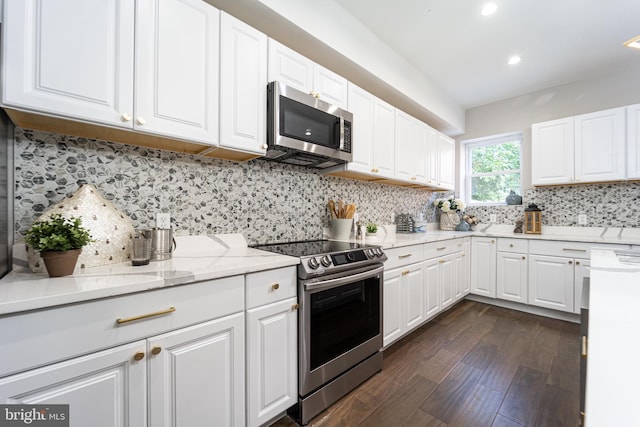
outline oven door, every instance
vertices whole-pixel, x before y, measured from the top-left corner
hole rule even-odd
[[[301,281],[299,285],[301,308],[299,315],[299,350],[300,380],[299,389],[300,395],[304,396],[376,353],[382,348],[382,307],[383,267],[381,263],[341,274]]]

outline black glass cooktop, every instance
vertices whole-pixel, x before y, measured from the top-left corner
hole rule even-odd
[[[282,243],[254,245],[254,248],[295,257],[302,257],[311,256],[341,252],[357,249],[367,248],[373,246],[354,242],[322,240],[311,240],[307,241],[302,241]]]

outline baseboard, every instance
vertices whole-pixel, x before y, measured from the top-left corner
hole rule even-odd
[[[548,309],[540,307],[503,300],[470,294],[464,298],[469,300],[515,310],[532,314],[576,323],[580,323],[580,316],[577,314]]]

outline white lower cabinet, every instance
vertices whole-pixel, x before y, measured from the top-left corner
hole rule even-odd
[[[574,262],[573,258],[566,258],[553,256],[533,255],[529,255],[529,293],[528,304],[563,311],[570,312],[574,312]]]
[[[527,255],[520,253],[497,252],[497,298],[527,304],[527,283],[528,279],[527,274]]]
[[[246,351],[247,356],[246,401],[247,426],[254,427],[265,425],[297,402],[298,388],[298,322],[297,279],[295,267],[283,268],[248,274],[246,278],[246,328],[247,332]]]
[[[455,293],[457,276],[456,267],[457,265],[454,261],[454,255],[448,255],[438,260],[440,275],[440,306],[441,310],[445,309],[452,305],[455,301]]]
[[[245,425],[244,412],[244,313],[229,316],[87,355],[0,379],[0,401],[5,403],[50,404],[62,403],[70,405],[70,426],[138,426],[201,425],[203,420],[210,420],[214,413],[217,426],[241,426]]]
[[[487,237],[472,237],[472,241],[471,279],[471,293],[492,298],[496,298],[496,239]]]
[[[425,284],[422,263],[417,263],[384,272],[383,298],[384,302],[383,329],[383,345],[387,345],[422,323],[425,319]]]
[[[582,297],[583,281],[585,277],[590,277],[590,260],[583,259],[575,261],[574,270],[574,308],[573,312],[580,315],[581,309]]]
[[[247,426],[259,426],[272,419],[297,402],[297,297],[291,298],[247,311]]]

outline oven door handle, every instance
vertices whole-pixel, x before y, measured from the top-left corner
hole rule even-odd
[[[310,283],[304,284],[304,290],[307,291],[313,290],[314,291],[324,290],[344,285],[356,281],[376,276],[383,273],[384,267],[380,266],[373,269],[368,269],[365,271],[336,278]]]

